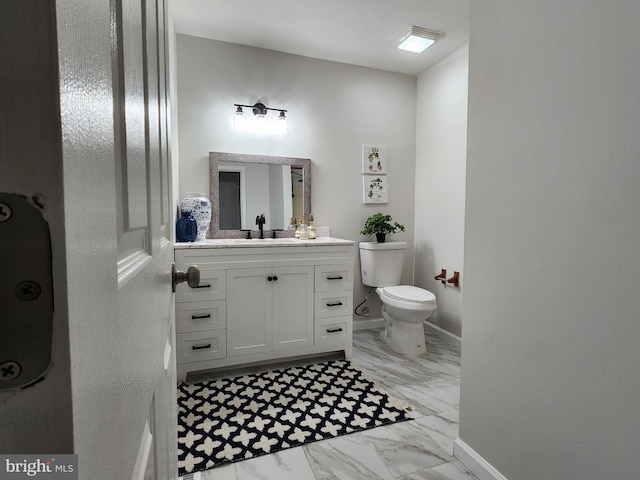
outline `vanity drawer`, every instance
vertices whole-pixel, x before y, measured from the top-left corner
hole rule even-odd
[[[320,319],[316,320],[314,341],[315,345],[338,344],[351,341],[352,331],[352,319],[351,314],[347,316],[330,318],[326,319]]]
[[[351,290],[353,287],[352,268],[352,264],[342,264],[338,265],[317,265],[315,268],[315,292],[322,292],[346,290]]]
[[[217,359],[226,357],[226,330],[222,329],[203,332],[193,332],[176,334],[176,360],[178,364]]]
[[[337,292],[323,292],[315,294],[315,318],[322,318],[343,316],[351,314],[352,308],[352,291]]]
[[[176,303],[176,333],[182,333],[220,329],[226,327],[226,304],[225,300],[213,300],[215,301],[197,302],[190,302]]]
[[[176,302],[188,302],[214,300],[220,300],[225,299],[226,293],[226,270],[201,270],[200,281],[199,286],[192,288],[185,282],[178,284],[176,288]]]

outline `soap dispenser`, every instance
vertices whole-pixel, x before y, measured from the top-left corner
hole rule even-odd
[[[309,240],[314,239],[316,239],[316,228],[313,222],[314,222],[314,218],[312,214],[310,214],[309,217],[308,234],[308,238]]]
[[[307,240],[309,239],[308,232],[308,227],[306,223],[305,222],[305,217],[301,216],[299,220],[300,225],[299,226],[299,239],[303,240]]]

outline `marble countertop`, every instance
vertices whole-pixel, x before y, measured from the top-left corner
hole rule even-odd
[[[273,239],[269,238],[261,239],[206,239],[202,241],[188,242],[178,242],[173,245],[177,249],[217,248],[245,248],[268,247],[304,247],[327,246],[335,246],[354,245],[355,241],[331,237],[319,237],[313,240],[301,240],[294,238],[279,238]]]

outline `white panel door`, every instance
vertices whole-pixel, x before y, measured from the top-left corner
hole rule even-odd
[[[122,410],[125,425],[122,441],[135,455],[132,479],[166,479],[176,476],[175,403],[175,352],[173,324],[174,303],[169,275],[173,254],[170,223],[168,144],[166,121],[166,109],[165,12],[162,0],[125,0],[116,4],[116,53],[114,57],[116,164],[117,180],[118,316],[121,328],[119,342],[123,367],[122,387],[125,393],[126,408]]]

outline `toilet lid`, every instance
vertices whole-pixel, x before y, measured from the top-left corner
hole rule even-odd
[[[394,299],[421,303],[430,303],[435,302],[436,298],[435,295],[427,290],[413,286],[407,285],[396,286],[384,287],[383,292],[388,296]]]

